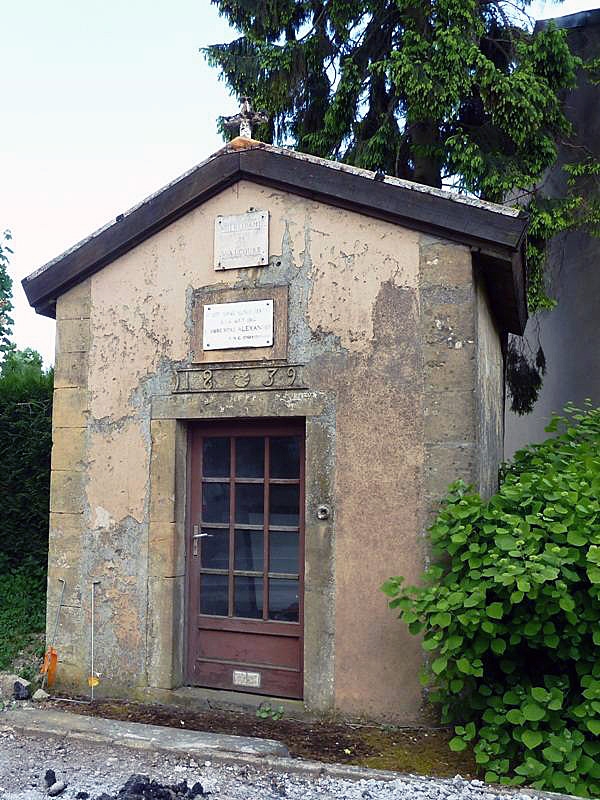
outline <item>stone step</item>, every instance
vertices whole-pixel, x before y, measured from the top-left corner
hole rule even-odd
[[[25,707],[6,711],[0,715],[0,729],[6,730],[11,729],[20,733],[56,735],[99,742],[106,744],[122,745],[147,750],[158,750],[176,753],[184,752],[191,756],[208,757],[214,754],[233,754],[258,757],[274,756],[289,757],[289,751],[283,743],[269,739],[185,730],[141,723],[118,721],[55,710]]]

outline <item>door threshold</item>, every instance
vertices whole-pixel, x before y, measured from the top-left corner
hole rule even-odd
[[[305,706],[302,700],[288,699],[237,691],[213,689],[191,686],[186,686],[171,690],[146,687],[138,689],[136,698],[143,702],[158,703],[166,705],[179,706],[199,711],[206,710],[235,711],[255,714],[259,707],[268,705],[273,709],[283,708],[283,717],[307,720],[315,719],[318,715],[310,712]]]

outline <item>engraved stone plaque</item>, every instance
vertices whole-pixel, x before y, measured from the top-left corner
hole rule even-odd
[[[273,299],[204,305],[203,324],[203,351],[228,349],[269,347],[273,345]]]
[[[288,286],[279,285],[256,287],[224,288],[220,284],[215,287],[208,287],[194,291],[193,298],[190,358],[192,364],[207,364],[248,362],[285,361],[287,357],[288,323]],[[236,308],[233,304],[254,303],[256,308],[263,301],[272,301],[272,330],[268,316],[265,340],[270,343],[260,347],[255,339],[253,346],[248,346],[248,341],[240,341],[237,346],[229,346],[223,349],[215,349],[214,344],[205,334],[205,314],[207,308],[223,307]],[[206,343],[213,346],[209,348],[204,347]]]
[[[249,687],[260,688],[261,684],[261,674],[257,672],[244,671],[238,670],[233,670],[233,684],[235,685]]]
[[[214,252],[214,269],[219,270],[263,266],[268,263],[268,211],[251,211],[244,214],[222,216],[218,216],[215,221]]]

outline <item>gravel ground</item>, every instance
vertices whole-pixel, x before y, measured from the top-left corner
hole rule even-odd
[[[77,793],[84,792],[93,800],[103,794],[116,795],[132,774],[140,773],[164,784],[178,784],[186,780],[190,786],[199,781],[205,793],[209,793],[213,800],[274,800],[313,800],[327,798],[338,800],[460,800],[531,800],[530,796],[515,792],[499,792],[478,781],[467,782],[458,777],[452,781],[415,777],[408,777],[388,782],[365,780],[354,782],[322,776],[318,778],[263,770],[239,765],[212,764],[145,751],[141,752],[126,748],[66,740],[50,736],[23,736],[0,731],[0,800],[48,800],[44,777],[47,769],[55,770],[57,781],[66,781],[67,787],[60,795],[61,800],[77,800]]]

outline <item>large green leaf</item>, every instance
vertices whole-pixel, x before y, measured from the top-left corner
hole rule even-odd
[[[525,720],[525,717],[520,709],[512,709],[507,712],[506,717],[508,721],[513,725],[517,725],[518,726],[522,725]]]
[[[451,622],[451,617],[450,613],[446,612],[440,612],[432,616],[430,621],[432,625],[442,627],[440,628],[445,628],[449,626]]]
[[[465,750],[468,746],[466,741],[462,737],[456,736],[450,740],[449,745],[450,749],[456,752],[460,752]]]
[[[596,566],[592,566],[587,568],[587,574],[589,579],[591,583],[596,584],[600,584],[600,567]]]
[[[559,603],[560,606],[564,611],[571,612],[575,609],[575,602],[573,598],[569,596],[564,596],[560,598]]]
[[[558,749],[552,746],[548,746],[541,751],[545,759],[553,763],[561,763],[564,759],[564,754]]]
[[[534,730],[526,729],[521,733],[521,739],[528,749],[533,749],[537,747],[544,741],[544,737],[542,733],[538,730]]]
[[[577,546],[582,546],[587,544],[587,538],[581,532],[574,530],[570,530],[567,535],[567,542],[572,545]]]
[[[526,636],[531,637],[536,636],[540,631],[542,626],[540,620],[529,620],[524,627],[524,632]]]
[[[491,643],[491,648],[493,652],[497,655],[502,655],[506,650],[506,642],[502,639],[494,639]]]
[[[520,765],[515,768],[515,772],[518,774],[524,775],[529,778],[533,778],[537,777],[543,773],[545,769],[545,764],[530,756],[528,756],[523,764]]]
[[[432,671],[437,675],[441,674],[446,668],[449,660],[445,657],[439,657],[433,661],[432,666]]]
[[[526,702],[521,706],[521,710],[525,719],[528,721],[540,721],[545,717],[546,713],[542,707],[536,703],[532,702]]]
[[[600,717],[595,719],[590,719],[586,721],[586,725],[589,731],[595,736],[600,736]]]
[[[502,603],[496,602],[492,602],[487,608],[487,612],[488,616],[494,619],[501,619],[503,615],[503,608]]]
[[[533,687],[531,690],[531,694],[534,700],[540,703],[544,704],[548,702],[550,698],[550,694],[547,690],[542,687]]]
[[[509,551],[514,549],[517,545],[517,539],[513,536],[509,534],[500,534],[495,537],[496,544],[500,550]]]

